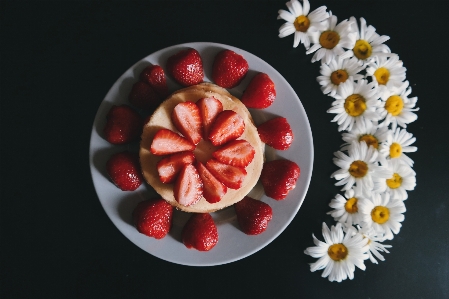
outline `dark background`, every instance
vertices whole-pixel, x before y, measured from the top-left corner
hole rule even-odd
[[[415,162],[417,186],[405,203],[407,210],[401,231],[392,241],[384,242],[393,245],[385,261],[376,265],[366,260],[367,271],[355,270],[355,280],[336,283],[321,277],[322,271],[311,273],[308,264],[316,260],[302,253],[306,247],[313,246],[312,232],[321,240],[321,223],[335,224],[327,213],[329,202],[339,191],[330,175],[337,168],[332,162],[333,153],[343,142],[331,115],[326,113],[332,100],[321,93],[316,78],[319,74],[319,63],[312,64],[302,45],[293,49],[293,36],[278,39],[278,29],[285,22],[277,19],[278,9],[286,9],[285,1],[146,1],[0,2],[1,62],[0,72],[1,120],[1,233],[0,298],[125,298],[190,296],[224,298],[234,297],[287,298],[449,298],[448,142],[448,100],[447,1],[311,1],[312,10],[324,4],[341,20],[354,16],[363,17],[381,34],[392,37],[386,44],[403,60],[412,89],[412,96],[418,96],[418,120],[406,128],[417,138],[418,152],[409,155]],[[262,250],[240,261],[216,267],[191,267],[178,265],[158,259],[138,248],[119,232],[102,209],[91,180],[88,156],[91,129],[97,109],[111,86],[124,71],[144,57],[160,49],[176,44],[201,41],[223,43],[251,52],[277,69],[294,88],[307,112],[314,137],[315,158],[312,179],[305,201],[294,220],[280,236]]]

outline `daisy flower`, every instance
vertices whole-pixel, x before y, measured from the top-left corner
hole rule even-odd
[[[378,166],[378,152],[372,147],[368,147],[366,143],[353,141],[348,149],[348,155],[347,155],[340,151],[334,153],[335,157],[333,160],[334,164],[341,168],[333,173],[331,176],[340,182],[335,183],[336,186],[344,185],[343,190],[349,190],[355,183],[364,194],[368,194],[374,187],[373,178],[378,179],[382,178],[386,179],[392,176],[391,171],[382,166]]]
[[[357,59],[353,58],[349,59],[341,59],[340,57],[336,57],[336,59],[334,59],[328,64],[322,62],[320,69],[321,76],[317,76],[317,82],[321,85],[321,89],[324,94],[328,94],[333,97],[336,94],[338,86],[342,83],[346,82],[349,79],[355,81],[357,81],[365,77],[361,74],[358,73],[365,69],[363,66],[358,65]]]
[[[402,200],[406,200],[408,197],[407,191],[413,191],[416,185],[416,174],[414,170],[409,166],[398,160],[390,160],[386,167],[393,173],[391,177],[387,179],[381,179],[375,182],[375,188],[378,192],[382,192],[386,191],[394,198]]]
[[[348,20],[352,21],[355,27],[356,36],[356,40],[354,44],[352,49],[347,51],[340,56],[343,58],[347,58],[352,57],[356,58],[361,65],[363,65],[367,62],[371,60],[375,56],[381,56],[387,53],[391,53],[389,47],[383,44],[383,43],[391,38],[385,35],[381,36],[376,33],[376,29],[370,25],[368,27],[364,18],[360,18],[360,28],[359,28],[356,20],[353,16]]]
[[[356,82],[347,80],[345,83],[338,85],[337,93],[333,96],[336,100],[331,105],[333,106],[326,111],[329,113],[337,114],[331,122],[336,122],[339,126],[338,131],[346,130],[351,131],[354,125],[356,128],[362,126],[365,120],[376,121],[380,118],[380,114],[376,110],[380,104],[378,97],[377,90],[372,82],[370,83],[366,80],[360,80]]]
[[[327,213],[331,215],[334,219],[334,220],[343,224],[347,227],[357,224],[360,224],[360,217],[358,211],[357,203],[363,196],[359,186],[354,188],[351,188],[345,192],[344,197],[338,193],[335,198],[331,200],[329,206],[335,209]]]
[[[392,129],[395,130],[398,125],[404,128],[406,128],[408,124],[413,122],[417,119],[417,115],[412,112],[420,110],[418,108],[414,108],[417,101],[417,97],[408,98],[411,92],[411,87],[409,87],[409,82],[405,80],[400,87],[396,88],[387,89],[382,93],[381,98],[381,106],[377,110],[383,120],[381,126],[387,126],[392,123]]]
[[[343,48],[349,49],[354,44],[356,35],[352,28],[352,21],[344,20],[337,25],[337,17],[330,12],[327,20],[323,21],[324,25],[324,29],[317,32],[311,32],[311,37],[314,44],[311,48],[306,51],[306,54],[316,52],[312,58],[312,62],[318,61],[324,59],[325,64],[329,64],[338,55],[342,55],[345,51]]]
[[[279,37],[282,38],[294,34],[294,42],[293,47],[296,48],[302,42],[307,50],[310,46],[309,34],[319,30],[325,25],[321,23],[329,17],[329,15],[326,11],[326,7],[322,6],[309,13],[310,5],[308,0],[304,0],[302,6],[298,0],[292,0],[286,3],[288,11],[282,9],[278,11],[278,19],[282,19],[286,21],[279,29]]]
[[[385,248],[391,248],[391,245],[386,245],[379,243],[385,241],[385,237],[376,233],[372,227],[365,227],[361,228],[358,224],[357,226],[357,231],[354,227],[350,227],[352,230],[352,232],[349,232],[349,228],[347,233],[351,233],[353,234],[357,233],[362,234],[363,237],[368,239],[369,250],[368,252],[370,261],[373,263],[378,264],[376,258],[380,260],[380,261],[384,261],[385,259],[380,252],[384,252],[389,253],[389,251]]]
[[[416,146],[411,146],[416,140],[412,133],[407,132],[405,129],[397,128],[395,131],[390,131],[393,133],[388,136],[386,141],[381,144],[379,148],[379,153],[389,160],[399,160],[412,167],[414,163],[412,159],[408,157],[405,153],[414,152],[418,151]]]
[[[372,81],[379,87],[380,94],[386,92],[390,88],[397,88],[401,87],[402,83],[406,78],[406,69],[403,65],[403,62],[399,58],[398,54],[392,54],[388,57],[382,56],[375,56],[372,61],[369,62],[366,71],[366,75],[372,77]]]
[[[344,234],[341,223],[337,223],[335,227],[332,225],[330,231],[327,225],[323,222],[322,232],[325,242],[320,241],[312,234],[315,246],[307,248],[304,253],[318,259],[315,263],[310,264],[311,272],[323,269],[322,277],[328,277],[329,281],[335,281],[340,282],[348,278],[352,280],[354,277],[355,266],[365,271],[364,260],[369,259],[368,250],[368,239],[364,238],[361,234]]]
[[[341,150],[344,151],[348,149],[350,145],[353,141],[360,142],[365,142],[368,146],[372,146],[374,149],[379,150],[380,145],[388,140],[389,135],[391,135],[391,131],[386,127],[380,127],[376,124],[370,121],[364,120],[358,127],[354,129],[349,132],[342,134],[342,138],[346,143],[342,144]],[[383,158],[383,156],[379,154],[379,158]]]
[[[372,227],[376,234],[383,234],[387,240],[393,240],[393,233],[398,234],[402,225],[401,222],[405,219],[403,214],[406,210],[403,200],[391,198],[389,193],[372,193],[371,197],[366,198],[358,203],[358,207],[361,214],[362,227]]]

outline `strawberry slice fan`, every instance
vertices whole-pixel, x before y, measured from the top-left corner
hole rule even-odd
[[[157,257],[174,263],[196,266],[212,266],[236,261],[256,252],[274,240],[290,223],[302,204],[310,182],[313,159],[312,135],[303,106],[292,88],[278,72],[259,58],[241,49],[226,45],[213,43],[187,43],[160,50],[139,61],[120,77],[110,90],[98,111],[92,132],[90,153],[92,177],[100,200],[107,214],[120,231],[140,248]],[[204,71],[205,66],[212,69],[209,78]],[[126,98],[119,90],[129,90]],[[137,154],[133,149],[135,144],[139,149]]]

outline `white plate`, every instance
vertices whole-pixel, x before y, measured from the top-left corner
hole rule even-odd
[[[271,66],[259,58],[243,50],[223,44],[201,42],[182,44],[166,48],[149,55],[128,69],[114,84],[99,107],[94,122],[91,137],[89,157],[93,182],[100,201],[108,216],[115,225],[129,240],[142,249],[156,257],[178,264],[196,266],[211,266],[229,263],[246,257],[258,251],[274,240],[288,225],[296,215],[305,197],[311,178],[313,162],[313,143],[311,131],[307,116],[303,107],[295,92],[286,80]],[[229,92],[239,97],[253,76],[258,72],[267,73],[275,83],[277,95],[276,99],[270,107],[262,110],[250,109],[256,125],[278,115],[287,118],[293,129],[294,142],[288,151],[277,151],[266,146],[266,160],[285,158],[296,162],[302,170],[295,189],[290,192],[285,200],[277,201],[264,195],[260,182],[249,195],[269,204],[273,210],[273,217],[264,233],[254,236],[248,236],[239,230],[233,206],[212,214],[218,229],[219,241],[213,249],[204,253],[193,249],[187,249],[180,240],[181,231],[190,214],[178,211],[174,212],[173,226],[169,234],[159,241],[139,233],[132,224],[132,212],[137,203],[145,199],[157,197],[157,193],[145,182],[136,191],[130,192],[121,191],[109,180],[105,168],[106,161],[114,153],[127,149],[133,151],[138,151],[138,144],[118,146],[109,144],[102,136],[106,115],[112,105],[128,103],[127,98],[132,86],[138,79],[139,74],[144,67],[150,64],[158,64],[164,68],[168,57],[186,47],[196,48],[202,56],[205,73],[205,81],[211,82],[211,70],[214,57],[221,49],[229,49],[244,56],[249,65],[249,71],[243,82]],[[167,76],[170,92],[180,87]]]

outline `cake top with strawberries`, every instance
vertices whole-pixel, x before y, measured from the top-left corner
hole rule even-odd
[[[225,89],[211,83],[201,83],[176,91],[156,109],[149,120],[144,126],[140,148],[140,158],[143,174],[147,182],[166,200],[178,209],[188,212],[213,212],[232,205],[245,197],[255,186],[262,170],[264,159],[264,145],[261,140],[248,110],[240,100],[233,96]],[[191,167],[186,169],[180,176],[190,176],[191,180],[187,180],[191,186],[178,186],[182,183],[170,181],[169,176],[164,175],[164,170],[161,164],[168,160],[173,162],[177,158],[182,159],[195,166],[199,174],[195,173]],[[222,106],[221,115],[209,126],[210,132],[195,134],[191,132],[195,120],[189,118],[201,111],[201,118],[207,123],[206,111],[212,110],[209,104],[203,103],[209,99],[217,100]],[[204,191],[198,200],[190,199],[191,194],[182,194],[177,198],[176,191],[190,189],[184,192],[196,193],[194,176],[201,176]],[[212,189],[222,187],[220,183],[216,187],[205,182],[210,176],[209,172],[214,173],[213,177],[217,178],[225,186],[226,192]],[[213,193],[224,192],[218,200],[214,200]],[[188,122],[187,129],[179,129],[182,121]],[[220,173],[226,173],[221,179]],[[232,118],[240,119],[240,123]],[[207,138],[204,134],[214,137]],[[193,158],[189,153],[195,154]],[[184,131],[180,136],[179,131]],[[196,159],[194,165],[192,159]],[[204,167],[206,172],[204,176]]]

